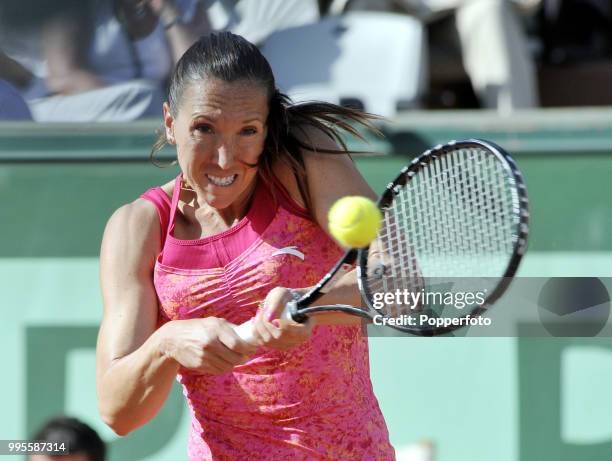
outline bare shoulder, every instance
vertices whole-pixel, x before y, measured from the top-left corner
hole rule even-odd
[[[301,142],[307,146],[311,146],[314,148],[312,149],[301,148],[303,154],[310,152],[316,155],[317,149],[330,150],[336,150],[341,151],[341,149],[337,142],[329,136],[323,131],[321,129],[309,124],[303,124],[295,126],[291,130],[291,134]]]
[[[343,153],[337,143],[321,130],[311,125],[305,125],[293,129],[292,133],[303,143],[307,146],[312,146],[316,149],[301,148],[300,152],[304,165],[309,185],[321,181],[327,181],[329,176],[335,176],[352,171],[354,165],[348,154]],[[293,199],[301,206],[305,206],[305,201],[300,192],[295,174],[288,162],[278,161],[273,166],[273,171],[275,175],[287,190]],[[337,150],[337,153],[322,152],[318,150]]]
[[[159,187],[166,193],[166,195],[171,199],[172,197],[175,183],[174,179],[170,181]]]
[[[125,205],[115,211],[108,221],[104,233],[101,254],[102,259],[111,255],[120,256],[127,262],[129,257],[139,259],[144,258],[148,260],[158,254],[160,250],[160,227],[158,215],[155,206],[149,201],[140,198],[130,203]]]
[[[107,228],[120,228],[121,230],[125,230],[136,227],[142,230],[155,222],[158,218],[155,206],[147,200],[139,198],[134,201],[124,205],[117,209],[109,219],[107,224]]]
[[[298,182],[294,172],[287,162],[278,160],[272,166],[273,173],[278,180],[285,188],[294,202],[304,208],[305,206],[305,201],[299,189]]]
[[[150,231],[159,230],[159,220],[156,208],[150,201],[140,198],[132,202],[124,205],[115,211],[109,220],[106,229],[117,230],[124,232],[129,230],[134,231],[141,236],[146,236]],[[170,200],[173,194],[175,182],[174,179],[160,186],[160,187]]]
[[[348,154],[344,153],[342,149],[337,142],[320,129],[311,125],[302,125],[293,129],[292,132],[296,138],[307,146],[312,146],[312,149],[304,147],[301,150],[301,154],[308,173],[312,170],[323,170],[330,166],[343,167],[349,167],[353,165],[353,162]],[[327,151],[337,151],[335,152],[325,152]]]
[[[302,148],[300,153],[305,167],[307,186],[311,201],[311,214],[323,229],[327,229],[327,213],[335,201],[344,196],[351,195],[362,195],[376,200],[376,195],[361,174],[350,156],[346,153],[342,152],[340,146],[324,132],[312,126],[306,126],[302,128],[296,128],[297,138],[307,146],[315,146],[315,149]],[[301,196],[294,173],[289,165],[285,162],[279,161],[273,168],[275,174],[297,202],[303,205],[304,201]]]
[[[314,195],[320,190],[330,193],[330,189],[336,189],[343,192],[347,195],[351,193],[373,197],[373,193],[361,175],[349,154],[343,152],[340,146],[324,132],[314,126],[307,126],[299,131],[307,138],[306,144],[315,146],[314,150],[303,148],[301,152],[307,174],[310,192]],[[337,152],[324,152],[329,151],[339,151]]]

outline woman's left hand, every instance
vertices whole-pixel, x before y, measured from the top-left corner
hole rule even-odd
[[[271,290],[266,297],[263,306],[255,318],[254,325],[254,340],[257,345],[264,346],[280,350],[286,350],[292,348],[305,342],[310,338],[315,322],[314,318],[310,318],[304,323],[299,323],[291,321],[279,319],[287,303],[293,299],[291,292],[288,288],[277,287]]]

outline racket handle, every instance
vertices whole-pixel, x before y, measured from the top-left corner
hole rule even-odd
[[[249,319],[249,320],[233,328],[236,333],[243,341],[251,343],[254,341],[254,330],[253,325],[254,319]],[[281,314],[280,319],[287,322],[293,322],[291,315],[288,305],[287,304]]]
[[[250,343],[254,341],[253,319],[249,319],[249,320],[245,322],[240,325],[234,327],[236,334],[244,341]]]

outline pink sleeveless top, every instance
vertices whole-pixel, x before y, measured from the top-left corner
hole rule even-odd
[[[188,451],[190,460],[335,460],[394,460],[394,451],[389,442],[388,432],[370,381],[367,339],[362,335],[360,326],[320,326],[315,327],[310,341],[288,351],[260,348],[250,361],[223,375],[202,374],[186,369],[179,370],[178,381],[182,384],[192,417]],[[222,233],[197,240],[180,240],[172,237],[180,187],[177,177],[171,201],[161,188],[150,189],[141,197],[155,203],[162,227],[162,250],[154,268],[154,283],[160,306],[160,322],[214,316],[239,324],[254,316],[259,304],[274,286],[298,288],[314,285],[343,253],[320,227],[290,197],[278,180],[272,179],[273,195],[263,181],[259,179],[250,210],[241,221]]]

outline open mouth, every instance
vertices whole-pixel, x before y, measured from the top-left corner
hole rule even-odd
[[[211,183],[216,186],[225,187],[227,187],[233,184],[237,177],[237,174],[235,174],[227,176],[215,176],[207,174],[206,177],[209,181]]]

